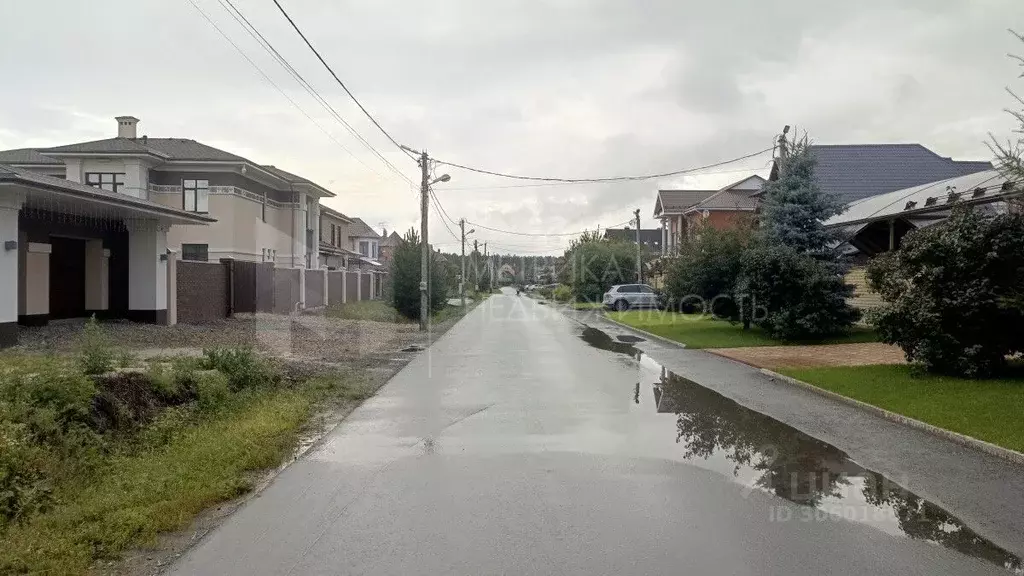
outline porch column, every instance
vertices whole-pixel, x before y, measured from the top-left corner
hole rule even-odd
[[[167,310],[167,226],[155,221],[128,221],[129,282],[129,303],[128,319],[132,321],[164,325],[168,323]]]
[[[667,221],[664,217],[661,220],[661,252],[663,256],[667,254],[667,248],[666,244],[667,240]]]
[[[18,217],[24,199],[21,195],[4,192],[0,196],[0,347],[16,345],[18,340],[19,276],[19,251],[18,246],[19,238]]]
[[[86,241],[85,252],[85,308],[88,315],[94,314],[98,317],[103,317],[109,309],[109,267],[110,249],[104,249],[102,240],[96,239]]]
[[[22,245],[19,249],[19,282],[22,296],[19,300],[18,322],[22,325],[33,326],[47,325],[49,318],[50,271],[50,261],[51,245],[47,243],[27,242],[22,236]]]

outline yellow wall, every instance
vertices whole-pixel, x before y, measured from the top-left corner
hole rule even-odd
[[[845,278],[847,284],[851,284],[855,286],[854,296],[850,299],[850,304],[861,309],[868,309],[880,306],[883,302],[880,295],[869,289],[866,277],[866,268],[862,266],[858,266],[851,269],[847,274]]]

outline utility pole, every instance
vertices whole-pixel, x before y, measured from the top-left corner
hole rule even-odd
[[[790,129],[790,125],[785,125],[782,132],[778,138],[779,159],[785,159],[788,152],[787,148],[788,144],[786,136]]]
[[[478,276],[479,274],[477,253],[478,255],[478,240],[475,239],[473,243],[473,248],[471,265],[473,270],[474,284],[473,289],[476,290],[479,288],[479,280]]]
[[[422,237],[421,262],[420,303],[420,311],[419,326],[420,330],[427,330],[429,319],[428,284],[429,273],[428,268],[429,259],[428,226],[429,196],[429,158],[427,152],[423,150],[420,158],[421,176],[421,233]]]
[[[640,210],[638,207],[634,213],[636,225],[637,264],[637,273],[638,283],[643,283],[642,258],[641,252],[642,248],[641,242],[640,223],[641,222],[640,215]]]
[[[488,289],[493,292],[493,268],[491,260],[488,256],[487,247],[487,242],[484,242],[484,256],[487,268],[489,284]]]
[[[465,295],[466,267],[465,264],[465,243],[466,239],[465,226],[465,219],[460,219],[461,241],[461,266],[460,289],[461,304],[464,311],[466,306]]]

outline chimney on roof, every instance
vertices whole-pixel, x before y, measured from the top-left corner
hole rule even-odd
[[[119,116],[114,119],[118,122],[118,138],[124,138],[135,139],[137,136],[137,124],[140,120],[137,118],[130,116]]]

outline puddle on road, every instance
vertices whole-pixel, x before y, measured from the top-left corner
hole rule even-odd
[[[650,406],[642,414],[676,416],[675,440],[683,460],[724,473],[749,489],[767,492],[797,505],[773,507],[769,512],[777,521],[834,521],[840,518],[871,525],[889,533],[927,541],[991,563],[1018,574],[1024,574],[1024,564],[1020,558],[978,535],[956,517],[879,473],[865,469],[851,460],[845,452],[768,416],[745,407],[708,388],[676,375],[632,345],[620,342],[598,329],[585,327],[580,337],[593,347],[630,356],[648,379],[629,385],[630,398],[636,407]]]

